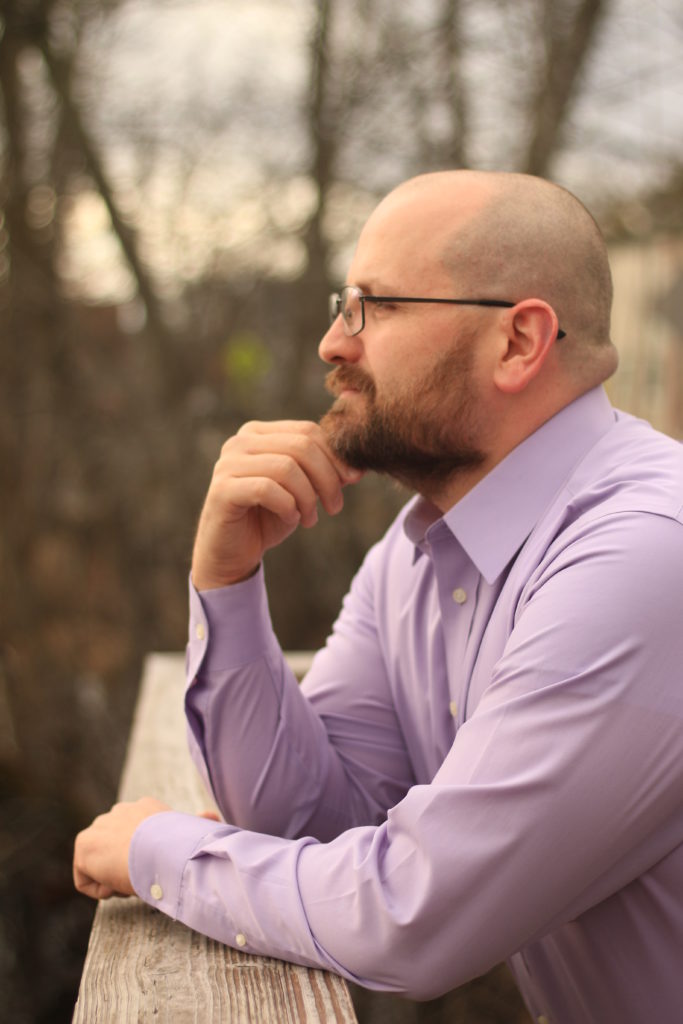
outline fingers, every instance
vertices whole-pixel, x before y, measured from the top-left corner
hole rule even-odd
[[[114,889],[91,878],[76,866],[74,861],[73,877],[75,888],[81,893],[93,899],[107,899],[115,895],[123,895],[116,893]]]
[[[358,480],[362,474],[346,466],[331,450],[319,425],[311,422],[286,420],[267,423],[255,421],[246,424],[224,444],[214,472],[200,520],[193,553],[192,576],[195,586],[201,590],[237,583],[249,577],[256,569],[266,551],[280,543],[299,525],[311,528],[318,520],[318,503],[332,516],[343,508],[342,487]]]
[[[307,437],[319,445],[336,467],[340,477],[347,482],[355,482],[361,477],[360,472],[346,465],[331,449],[319,424],[311,421],[293,420],[281,420],[277,421],[250,421],[244,424],[238,432],[238,436],[247,435],[286,435]]]
[[[318,519],[315,510],[318,499],[329,514],[337,514],[343,505],[341,489],[345,484],[355,482],[360,478],[360,474],[346,465],[332,452],[319,425],[304,421],[280,421],[272,423],[251,422],[244,425],[235,437],[229,440],[222,451],[237,476],[262,474],[274,480],[293,495],[304,525],[311,525]]]
[[[208,809],[201,812],[198,816],[202,818],[219,822],[222,820],[220,816],[216,810]]]
[[[98,827],[96,818],[92,825],[78,834],[75,840],[73,866],[73,877],[75,888],[81,893],[94,899],[106,899],[112,896],[115,891],[112,886],[104,883],[91,876],[90,872],[95,870],[91,863],[93,851],[92,830]]]
[[[282,452],[258,451],[261,443],[257,439],[248,452],[234,451],[230,452],[229,479],[232,483],[231,498],[237,503],[257,501],[258,505],[295,524],[300,520],[303,526],[313,526],[317,521],[318,499],[330,516],[338,513],[343,506],[341,484],[335,471],[313,452],[308,456]]]
[[[95,899],[103,899],[115,895],[132,895],[133,891],[128,868],[128,853],[133,834],[141,822],[152,815],[168,810],[169,806],[153,798],[144,798],[134,802],[116,804],[110,811],[95,818],[91,825],[76,836],[74,847],[73,870],[74,885],[78,891]]]

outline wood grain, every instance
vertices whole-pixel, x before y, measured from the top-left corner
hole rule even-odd
[[[109,900],[98,904],[73,1019],[74,1024],[102,1024],[126,1022],[164,1024],[197,1024],[251,1022],[258,1024],[298,1024],[302,1022],[336,1022],[352,1024],[357,1021],[345,981],[334,975],[235,951],[203,936],[161,914],[137,898]],[[119,794],[120,799],[135,799],[143,795],[155,795],[179,810],[193,812],[212,805],[187,752],[182,704],[184,680],[182,656],[154,654],[147,659]],[[297,672],[305,671],[307,656],[298,653],[295,660]]]

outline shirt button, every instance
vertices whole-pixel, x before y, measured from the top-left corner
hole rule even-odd
[[[157,883],[151,885],[150,890],[150,894],[153,899],[157,901],[163,899],[163,891],[161,886]]]
[[[196,627],[195,632],[196,638],[200,641],[204,640],[206,634],[205,629],[203,623],[199,622]]]
[[[467,599],[467,593],[463,588],[459,587],[453,591],[452,596],[454,602],[460,605],[464,604]]]
[[[236,945],[240,947],[246,946],[247,942],[246,936],[242,933],[238,933],[235,938]]]
[[[542,1014],[537,1018],[537,1024],[550,1024],[549,1018]]]
[[[449,711],[453,718],[457,717],[458,708],[456,701],[451,701],[449,705]]]

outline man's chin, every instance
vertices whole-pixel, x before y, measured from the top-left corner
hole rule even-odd
[[[327,435],[332,435],[342,430],[352,422],[358,422],[358,404],[355,400],[356,392],[348,395],[344,394],[337,397],[330,409],[321,417],[320,424]]]
[[[354,468],[366,468],[364,467],[356,467],[349,461],[348,454],[357,447],[357,430],[352,428],[348,407],[345,400],[338,399],[331,408],[320,420],[320,425],[327,441],[334,453],[344,461],[349,463]]]

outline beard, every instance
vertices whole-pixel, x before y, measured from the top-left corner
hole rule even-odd
[[[341,364],[327,375],[325,386],[330,393],[338,397],[346,387],[357,393],[349,398],[339,397],[320,422],[332,451],[345,463],[355,469],[385,473],[417,490],[429,490],[448,481],[460,472],[481,464],[486,457],[476,441],[480,435],[476,393],[473,384],[473,339],[463,339],[456,349],[443,355],[422,378],[412,380],[389,396],[379,396],[374,381],[365,371],[351,364]]]

